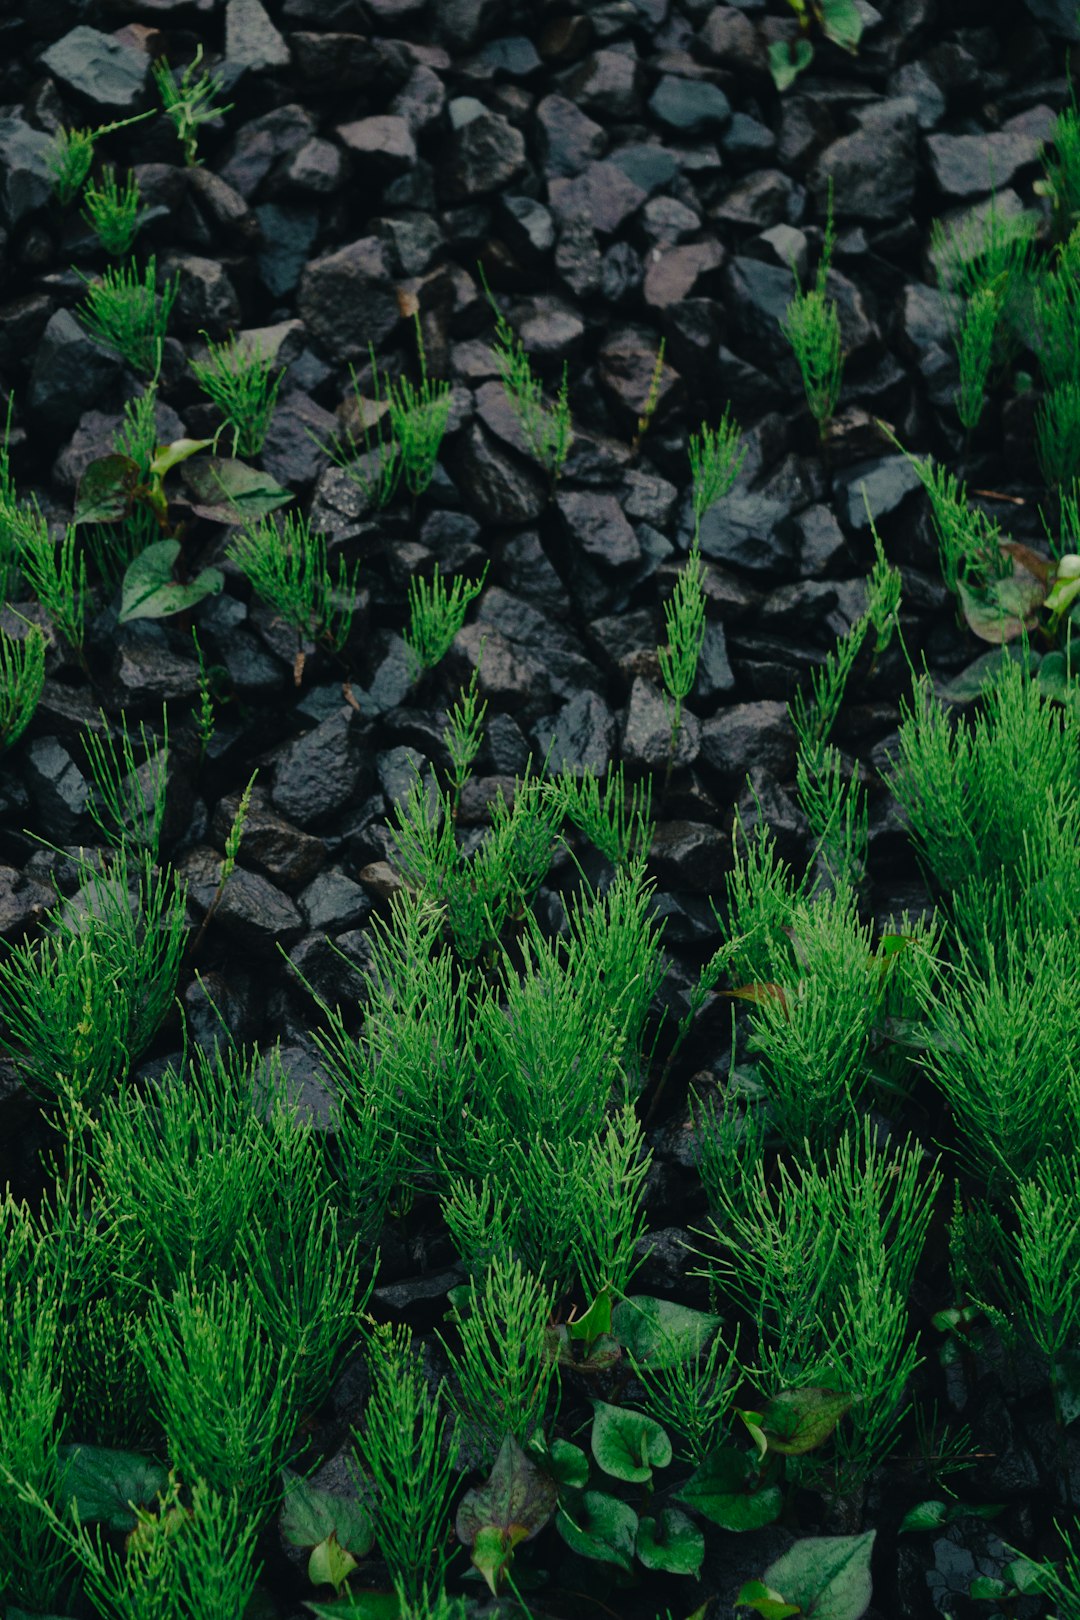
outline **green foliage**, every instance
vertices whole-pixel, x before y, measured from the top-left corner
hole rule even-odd
[[[671,598],[664,606],[667,644],[656,649],[664,685],[672,702],[672,713],[669,758],[673,758],[682,718],[682,706],[693,687],[705,634],[705,599],[703,586],[705,574],[696,538],[686,563],[680,571]]]
[[[554,1300],[553,1291],[506,1254],[495,1255],[482,1278],[473,1278],[452,1316],[460,1346],[457,1351],[439,1335],[446,1349],[456,1386],[451,1385],[453,1402],[473,1430],[481,1433],[485,1458],[490,1461],[508,1434],[522,1446],[537,1427],[542,1426],[557,1365],[547,1350],[546,1331]]]
[[[1033,1169],[1032,1179],[1021,1182],[1013,1199],[1017,1220],[1015,1240],[1016,1267],[1022,1286],[1018,1308],[1028,1332],[1053,1369],[1063,1351],[1076,1345],[1080,1325],[1080,1195],[1077,1184],[1077,1159],[1052,1141],[1045,1157]]]
[[[483,648],[473,670],[468,687],[462,688],[454,705],[448,712],[447,724],[443,732],[443,740],[450,757],[449,778],[451,818],[456,821],[462,791],[472,773],[472,768],[483,741],[483,721],[487,706],[487,700],[479,700],[479,679]]]
[[[983,287],[976,290],[964,311],[957,337],[960,378],[960,391],[954,396],[959,417],[964,428],[970,433],[977,425],[984,409],[986,388],[993,361],[993,344],[1000,316],[1001,295],[996,287]]]
[[[957,223],[934,220],[931,225],[930,251],[953,330],[959,332],[967,308],[979,293],[989,291],[998,304],[1000,318],[998,331],[1002,338],[1002,360],[1009,358],[1020,340],[1016,330],[1033,273],[1033,247],[1038,220],[1033,211],[1010,214],[999,210],[994,192],[987,210],[974,209]]]
[[[1037,354],[1044,384],[1050,391],[1075,380],[1077,372],[1075,333],[1080,315],[1080,287],[1077,276],[1080,265],[1080,226],[1076,226],[1057,248],[1032,284],[1032,317],[1031,344]]]
[[[91,523],[86,527],[87,547],[102,578],[111,586],[115,587],[134,558],[149,545],[161,538],[162,531],[159,517],[148,503],[136,500],[120,523]],[[151,482],[150,468],[157,450],[156,402],[162,352],[160,343],[157,349],[154,373],[144,390],[124,402],[124,421],[113,437],[114,454],[134,463],[138,484],[147,485]]]
[[[96,142],[102,136],[152,116],[152,112],[144,112],[127,119],[118,121],[92,129],[86,128],[81,129],[61,127],[53,138],[47,159],[48,166],[53,177],[53,187],[59,203],[65,207],[78,195],[92,166]]]
[[[413,1350],[411,1329],[373,1328],[369,1359],[372,1387],[360,1429],[353,1432],[378,1547],[394,1581],[411,1602],[418,1602],[430,1583],[441,1590],[451,1555],[447,1549],[451,1497],[456,1487],[457,1428],[441,1415],[445,1386],[431,1389],[419,1360]]]
[[[186,163],[193,167],[201,162],[197,156],[198,134],[201,126],[222,116],[232,109],[233,103],[215,107],[212,100],[222,90],[223,76],[197,72],[203,56],[203,46],[200,41],[193,59],[178,81],[165,58],[161,57],[152,64],[152,70],[165,113],[173,124],[178,138],[184,149]]]
[[[110,165],[104,168],[101,186],[91,185],[86,189],[83,216],[95,231],[103,248],[110,256],[121,257],[130,251],[140,224],[140,191],[135,175],[129,171],[128,179],[122,189],[118,183],[115,168]]]
[[[826,286],[835,240],[832,209],[833,190],[831,176],[829,181],[827,222],[814,285],[806,291],[802,289],[793,263],[797,290],[780,324],[782,332],[790,343],[801,371],[808,405],[824,441],[839,398],[843,365],[839,312],[836,302],[826,297]]]
[[[831,1620],[860,1620],[869,1607],[872,1595],[871,1560],[876,1531],[850,1536],[801,1538],[765,1570],[763,1578],[745,1584],[739,1594],[735,1607],[755,1609],[765,1620],[783,1620],[787,1616],[818,1614]]]
[[[5,1573],[5,1596],[44,1611],[59,1600],[70,1561],[50,1525],[27,1495],[28,1490],[50,1499],[58,1492],[61,1474],[58,1446],[62,1432],[62,1388],[56,1364],[62,1338],[58,1312],[39,1281],[36,1287],[28,1283],[9,1284],[4,1291],[4,1308],[0,1315],[0,1433],[4,1438],[0,1457],[0,1567]]]
[[[257,592],[269,603],[284,622],[295,629],[301,643],[308,636],[323,639],[333,652],[340,652],[348,639],[356,606],[359,568],[358,562],[350,573],[343,558],[339,558],[336,579],[328,563],[326,538],[321,534],[313,533],[308,519],[288,512],[282,529],[277,520],[265,515],[239,532],[228,545],[226,555],[247,574]],[[302,659],[297,659],[297,685],[303,669]]]
[[[309,436],[360,489],[368,503],[380,508],[390,503],[402,478],[414,500],[430,486],[452,406],[452,390],[448,382],[433,382],[429,377],[418,315],[415,324],[421,379],[419,389],[406,378],[393,382],[380,374],[373,347],[369,346],[374,400],[369,401],[362,395],[354,366],[350,366],[355,406],[361,427],[362,441],[348,428],[335,443],[324,443],[309,431]]]
[[[169,1455],[183,1478],[204,1481],[215,1491],[236,1497],[244,1513],[256,1516],[264,1511],[275,1495],[275,1481],[289,1452],[295,1421],[295,1372],[292,1355],[276,1349],[261,1331],[252,1281],[236,1278],[201,1286],[182,1278],[167,1299],[156,1291],[150,1297],[137,1340],[153,1411],[165,1434]]]
[[[510,407],[516,419],[529,452],[547,473],[553,487],[559,478],[573,439],[568,397],[568,370],[565,364],[554,404],[545,403],[542,382],[533,375],[531,363],[522,342],[498,307],[480,266],[481,282],[497,323],[492,353]]]
[[[729,1349],[719,1332],[714,1332],[707,1345],[697,1345],[688,1356],[672,1335],[667,1335],[666,1354],[639,1357],[630,1352],[627,1359],[643,1393],[635,1398],[657,1423],[662,1423],[680,1437],[679,1457],[698,1466],[719,1446],[737,1380],[738,1333]]]
[[[217,406],[233,435],[232,456],[255,456],[262,450],[286,367],[272,377],[273,361],[262,354],[261,341],[253,346],[233,333],[227,342],[214,342],[204,330],[207,347],[207,360],[190,359],[189,364],[203,393]]]
[[[621,761],[617,769],[608,769],[602,795],[597,773],[588,767],[577,773],[565,766],[551,784],[561,814],[582,831],[602,854],[616,867],[627,867],[635,853],[647,853],[652,844],[654,825],[650,818],[652,785],[648,778],[634,785],[627,800],[624,765]]]
[[[410,578],[408,589],[409,624],[404,637],[416,675],[435,668],[447,653],[463,623],[470,604],[482,593],[488,570],[487,563],[478,581],[468,581],[458,575],[448,588],[436,562],[430,583],[421,574]]]
[[[160,345],[164,339],[169,317],[179,291],[179,272],[157,291],[156,256],[150,255],[141,280],[133,260],[129,270],[107,269],[97,281],[78,271],[87,288],[86,303],[77,312],[79,319],[97,341],[118,351],[136,371],[155,375]]]
[[[782,93],[813,60],[814,46],[807,36],[812,18],[817,22],[825,38],[852,54],[856,54],[863,27],[863,19],[854,0],[787,0],[798,19],[801,33],[793,44],[783,41],[772,42],[768,49],[769,68],[777,89]]]
[[[163,705],[161,743],[148,731],[145,722],[139,723],[139,738],[144,758],[143,766],[137,766],[126,714],[121,710],[119,750],[106,712],[99,710],[102,724],[100,733],[91,729],[82,733],[82,742],[86,753],[94,788],[87,805],[89,813],[109,842],[122,849],[127,841],[157,858],[165,812],[168,762],[168,709]]]
[[[129,867],[118,861],[108,871],[84,869],[80,900],[58,907],[41,939],[6,948],[0,984],[0,1009],[6,1026],[0,1044],[13,1058],[26,1083],[36,1092],[93,1104],[123,1078],[153,1036],[173,1002],[186,930],[184,890],[173,877],[156,873],[148,855]]]
[[[1069,483],[1080,474],[1080,376],[1049,389],[1044,396],[1035,417],[1036,452],[1041,472],[1047,485],[1056,487]]]
[[[48,522],[36,503],[20,507],[14,516],[13,533],[17,549],[18,566],[27,584],[56,629],[82,660],[87,602],[87,571],[85,554],[77,553],[75,526],[67,524],[61,539],[54,540]]]
[[[638,419],[631,447],[632,453],[637,453],[643,438],[648,431],[658,406],[663,375],[666,346],[666,337],[661,337],[650,379],[649,388]]]
[[[15,636],[0,628],[0,753],[14,746],[32,719],[44,687],[45,677],[45,637],[39,626],[28,624],[25,636]]]
[[[1080,214],[1080,110],[1077,106],[1075,89],[1070,80],[1070,102],[1056,117],[1049,143],[1044,143],[1042,149],[1044,179],[1036,184],[1036,191],[1050,198],[1058,237],[1066,237],[1074,227]]]
[[[744,462],[748,447],[740,444],[740,431],[728,404],[717,428],[712,430],[702,421],[700,433],[691,433],[688,443],[692,482],[692,500],[695,522],[695,542],[699,536],[701,523],[707,511],[730,491]]]
[[[918,1359],[907,1337],[907,1298],[941,1180],[935,1168],[922,1178],[921,1151],[913,1144],[898,1151],[877,1146],[870,1120],[844,1135],[835,1151],[821,1166],[809,1157],[809,1145],[792,1168],[782,1159],[771,1179],[760,1160],[737,1194],[718,1184],[712,1191],[720,1210],[708,1228],[720,1256],[707,1270],[720,1290],[730,1292],[748,1312],[757,1330],[758,1362],[743,1369],[759,1388],[774,1391],[824,1385],[859,1398],[848,1419],[834,1436],[836,1490],[853,1490],[893,1447],[903,1411],[905,1388]],[[799,1473],[820,1472],[826,1465],[799,1461]]]

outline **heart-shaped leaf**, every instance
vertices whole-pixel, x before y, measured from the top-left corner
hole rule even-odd
[[[625,1482],[645,1483],[651,1480],[653,1468],[667,1466],[672,1460],[672,1442],[659,1423],[644,1414],[593,1399],[594,1416],[591,1434],[591,1449],[596,1462],[607,1473]]]
[[[312,1549],[308,1563],[308,1578],[314,1586],[329,1584],[339,1593],[350,1573],[357,1567],[358,1561],[353,1554],[341,1546],[335,1534],[331,1532],[329,1536]]]
[[[768,65],[776,87],[781,92],[790,86],[801,72],[808,67],[813,57],[813,47],[807,39],[799,38],[793,44],[782,41],[774,42],[768,46]]]
[[[842,48],[854,54],[863,30],[862,18],[854,0],[819,0],[823,32],[831,40]]]
[[[676,1499],[722,1528],[734,1531],[747,1531],[760,1528],[778,1519],[782,1506],[782,1495],[777,1485],[754,1489],[755,1481],[744,1454],[732,1448],[722,1448],[709,1455],[676,1494]]]
[[[133,496],[141,481],[140,469],[132,459],[120,454],[111,454],[91,462],[82,474],[78,484],[73,521],[75,525],[87,522],[112,523],[119,521],[128,515],[131,509]]]
[[[571,1549],[586,1558],[615,1565],[626,1571],[631,1569],[634,1543],[638,1528],[638,1517],[630,1507],[607,1493],[586,1490],[573,1506],[573,1513],[561,1507],[556,1517],[556,1526],[563,1539]]]
[[[667,1300],[645,1296],[630,1296],[619,1301],[612,1314],[612,1332],[622,1345],[635,1359],[651,1368],[668,1368],[701,1356],[722,1324],[722,1317],[692,1309]]]
[[[957,587],[964,618],[975,635],[988,642],[996,644],[1013,640],[1026,628],[1034,628],[1046,593],[1043,584],[1025,569],[1018,567],[1012,576],[976,588],[961,579]]]
[[[195,462],[183,461],[181,475],[188,494],[188,503],[197,514],[211,521],[232,525],[242,524],[265,515],[291,501],[294,496],[277,483],[273,477],[233,458],[208,457]]]
[[[635,1546],[637,1558],[646,1568],[668,1573],[698,1576],[704,1559],[705,1546],[703,1534],[685,1514],[673,1509],[665,1509],[658,1519],[642,1518],[639,1524]]]
[[[369,1552],[375,1537],[370,1518],[359,1498],[322,1490],[295,1473],[285,1469],[282,1474],[284,1494],[279,1526],[282,1536],[294,1546],[316,1548],[332,1535],[339,1546],[359,1559]]]
[[[504,1439],[487,1482],[466,1492],[455,1515],[457,1536],[472,1550],[472,1560],[487,1581],[493,1595],[497,1595],[499,1577],[512,1561],[513,1551],[517,1544],[531,1539],[549,1522],[557,1506],[557,1488],[554,1480],[526,1455],[511,1435]]]
[[[84,1444],[74,1444],[58,1448],[62,1466],[59,1495],[65,1513],[71,1501],[77,1500],[80,1518],[85,1522],[100,1522],[117,1531],[130,1531],[135,1527],[136,1517],[129,1503],[142,1507],[151,1505],[167,1483],[167,1472],[159,1463],[141,1455]]]
[[[319,1620],[400,1620],[401,1605],[396,1593],[372,1591],[352,1591],[340,1598],[324,1602],[308,1601],[304,1606]]]
[[[124,575],[119,623],[125,623],[144,618],[161,618],[177,613],[222,590],[225,578],[218,568],[205,568],[195,579],[182,583],[173,580],[172,571],[181,548],[177,540],[165,540],[150,545],[132,561]]]
[[[872,1594],[870,1563],[876,1530],[853,1536],[807,1538],[797,1542],[764,1572],[764,1583],[805,1615],[808,1620],[859,1620],[869,1606]]]
[[[822,1445],[854,1402],[854,1396],[837,1391],[815,1387],[782,1391],[768,1402],[760,1416],[759,1426],[766,1438],[769,1449],[781,1455],[802,1455]]]

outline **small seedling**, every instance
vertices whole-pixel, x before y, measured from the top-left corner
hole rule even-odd
[[[483,721],[487,706],[486,700],[479,701],[479,678],[483,649],[482,645],[467,688],[462,688],[454,705],[448,712],[447,725],[443,733],[443,739],[450,756],[449,784],[451,799],[451,819],[456,821],[462,792],[471,775],[473,765],[483,740]]]
[[[148,730],[144,721],[139,723],[139,738],[145,760],[141,769],[137,764],[125,713],[121,711],[119,752],[107,716],[101,710],[102,730],[100,734],[90,730],[81,734],[95,790],[88,800],[87,810],[108,841],[122,849],[128,840],[157,859],[165,811],[168,763],[168,709],[163,705],[161,742]]]
[[[458,575],[448,589],[436,562],[431,583],[418,574],[410,580],[408,589],[409,623],[404,638],[413,662],[414,678],[438,665],[446,654],[463,624],[470,604],[482,593],[488,570],[488,563],[478,581],[468,581]]]
[[[67,525],[60,540],[54,541],[47,521],[37,505],[21,509],[16,537],[19,567],[28,585],[59,633],[74,651],[84,672],[88,673],[84,649],[86,611],[88,594],[86,557],[77,549],[75,525]]]
[[[254,787],[258,774],[257,769],[252,775],[240,796],[237,809],[225,840],[224,854],[217,887],[191,944],[189,955],[195,956],[224,894],[225,889],[236,865]]]
[[[184,148],[185,160],[189,166],[197,166],[200,162],[197,156],[198,134],[201,126],[222,116],[233,108],[233,103],[215,107],[213,100],[223,86],[223,76],[197,72],[203,57],[203,46],[200,42],[193,60],[184,71],[178,83],[164,56],[153,64],[152,70],[166,114],[174,125],[179,140]]]
[[[305,663],[304,638],[311,637],[322,639],[334,653],[339,653],[347,642],[356,608],[359,562],[350,572],[343,558],[339,558],[336,579],[330,570],[325,536],[312,530],[308,519],[288,513],[283,528],[270,516],[263,516],[257,524],[247,526],[230,543],[225,554],[245,572],[259,594],[272,606],[283,622],[296,629],[298,644],[294,668],[295,684],[301,683]]]
[[[261,344],[253,350],[234,335],[226,343],[215,343],[204,330],[202,336],[207,339],[208,357],[205,363],[194,359],[188,361],[202,390],[217,406],[232,432],[232,455],[255,456],[262,450],[285,369],[281,368],[272,380],[272,360],[262,357]]]
[[[772,43],[768,50],[769,69],[777,89],[782,92],[810,65],[814,55],[814,47],[808,36],[812,17],[817,21],[825,38],[851,53],[856,54],[863,27],[863,19],[854,0],[787,0],[798,20],[800,31],[798,39],[792,44],[782,40]]]
[[[138,183],[133,173],[129,173],[128,181],[123,188],[119,187],[114,166],[107,166],[104,170],[101,187],[92,185],[86,188],[84,217],[95,231],[105,251],[113,257],[120,257],[129,252],[140,224],[140,195]]]
[[[153,111],[148,111],[126,119],[91,129],[61,128],[54,137],[47,159],[58,201],[65,207],[77,196],[92,166],[96,142],[102,136],[153,116]]]
[[[833,219],[833,182],[829,177],[826,228],[814,286],[804,291],[799,284],[798,273],[792,261],[797,290],[780,324],[782,332],[791,344],[801,371],[808,405],[818,427],[821,440],[825,442],[829,425],[838,403],[843,365],[839,312],[836,301],[826,297],[826,286],[835,239]]]
[[[640,448],[641,441],[648,431],[659,402],[663,373],[666,344],[666,339],[661,337],[656,358],[650,380],[649,388],[636,425],[636,429],[631,445],[631,453],[636,454]]]
[[[481,266],[479,272],[485,294],[495,316],[496,328],[492,354],[501,379],[506,397],[529,451],[547,473],[553,489],[559,477],[573,440],[568,398],[568,369],[564,363],[561,383],[553,406],[544,402],[542,383],[533,375],[531,363],[522,343],[497,305]]]
[[[699,434],[690,434],[688,449],[692,480],[692,502],[695,522],[694,543],[699,541],[701,524],[705,515],[733,486],[747,454],[747,446],[740,447],[740,430],[731,415],[729,404],[717,429],[711,429],[703,421]]]
[[[1035,182],[1035,193],[1051,198],[1055,229],[1060,239],[1068,236],[1080,217],[1080,111],[1070,76],[1070,102],[1057,116],[1048,143],[1044,143],[1042,150],[1044,179]]]
[[[12,748],[30,723],[44,687],[45,675],[45,637],[39,626],[28,624],[26,634],[20,637],[12,636],[0,628],[0,753]]]
[[[682,705],[694,685],[706,628],[704,584],[705,573],[696,536],[688,558],[679,573],[671,599],[664,605],[667,645],[656,650],[666,691],[672,702],[672,710],[665,789],[669,783],[682,719]]]
[[[148,259],[141,281],[133,261],[128,271],[107,269],[99,281],[77,271],[87,287],[86,303],[77,313],[82,323],[96,340],[118,351],[135,370],[154,375],[158,363],[159,347],[164,338],[169,317],[179,290],[179,271],[158,294],[156,275],[156,256]]]

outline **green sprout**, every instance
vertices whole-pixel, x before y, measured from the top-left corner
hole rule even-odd
[[[216,343],[204,331],[202,335],[207,341],[208,357],[205,362],[191,359],[189,363],[201,389],[219,409],[232,432],[232,452],[234,456],[254,456],[263,449],[285,367],[271,380],[272,361],[261,354],[261,343],[253,349],[234,334],[228,342]]]
[[[244,571],[256,590],[297,633],[298,647],[293,676],[299,686],[304,670],[304,638],[321,638],[334,653],[339,653],[347,642],[355,612],[359,563],[350,572],[343,559],[339,559],[336,578],[329,567],[325,535],[312,531],[309,519],[288,512],[282,528],[271,516],[264,516],[238,533],[226,549],[226,555]]]
[[[179,290],[179,273],[167,282],[159,295],[156,280],[156,256],[150,256],[141,280],[133,261],[128,271],[107,269],[102,278],[96,281],[78,271],[87,288],[86,306],[78,311],[79,319],[96,340],[118,351],[135,370],[154,375],[158,363],[159,345],[163,342],[170,314]]]
[[[47,155],[47,163],[53,178],[53,186],[60,204],[65,207],[77,196],[90,171],[93,161],[96,142],[102,136],[153,116],[152,110],[93,129],[60,128],[54,137]]]
[[[447,653],[463,623],[470,604],[482,592],[488,570],[487,563],[478,581],[469,581],[457,576],[448,588],[436,562],[430,583],[418,574],[410,580],[408,589],[409,623],[404,638],[412,660],[416,678],[421,672],[434,669]]]
[[[705,573],[696,536],[686,562],[680,571],[671,598],[664,606],[667,645],[656,649],[664,685],[673,704],[665,784],[669,780],[682,721],[682,705],[694,685],[706,627],[704,584]]]
[[[695,522],[694,539],[696,545],[700,535],[701,524],[708,510],[730,491],[744,462],[748,447],[740,444],[740,430],[731,415],[728,405],[717,429],[711,429],[702,421],[700,433],[689,435],[688,450],[692,481],[692,500]]]
[[[222,88],[223,76],[197,72],[203,57],[203,46],[200,41],[194,59],[184,71],[178,83],[166,59],[162,57],[152,65],[152,70],[166,114],[172,122],[185,153],[185,161],[190,166],[197,166],[200,162],[197,156],[198,133],[201,126],[218,118],[232,109],[234,103],[216,107],[212,101]]]
[[[105,251],[113,257],[120,257],[129,252],[140,224],[140,191],[135,175],[129,172],[128,180],[122,189],[118,183],[115,168],[110,165],[104,169],[101,187],[93,185],[86,188],[83,216],[95,231]]]
[[[30,723],[44,687],[45,675],[45,636],[38,626],[29,623],[26,634],[21,637],[10,635],[0,627],[0,754],[14,745]]]
[[[568,371],[564,363],[561,383],[554,404],[550,406],[545,403],[542,384],[533,374],[531,364],[522,342],[496,304],[481,266],[480,275],[486,296],[495,316],[496,330],[492,353],[507,399],[530,453],[547,473],[553,488],[559,478],[573,439],[568,398]]]
[[[797,289],[780,324],[782,332],[791,344],[802,375],[807,402],[818,427],[821,440],[825,441],[828,427],[838,403],[843,365],[839,313],[836,301],[826,297],[826,285],[835,239],[833,220],[833,182],[829,177],[827,223],[814,286],[804,291],[799,284],[798,272],[792,262]]]

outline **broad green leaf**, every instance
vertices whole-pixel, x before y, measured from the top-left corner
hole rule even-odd
[[[901,1522],[898,1533],[938,1529],[966,1517],[992,1518],[1003,1510],[1003,1504],[986,1504],[972,1505],[958,1501],[946,1502],[935,1498],[918,1503],[908,1510]]]
[[[218,568],[205,568],[193,580],[182,583],[173,580],[172,571],[180,551],[179,541],[166,540],[152,544],[133,559],[124,575],[119,623],[124,623],[143,618],[161,618],[181,611],[222,590],[225,577]]]
[[[653,1467],[666,1467],[672,1460],[672,1445],[669,1437],[659,1423],[644,1414],[593,1399],[594,1416],[591,1434],[591,1447],[594,1458],[604,1472],[626,1482],[646,1483],[651,1480]]]
[[[127,516],[131,509],[133,495],[141,480],[140,469],[132,459],[120,454],[111,454],[91,462],[84,471],[78,484],[73,521],[75,525],[86,522],[109,523],[117,522]]]
[[[876,1530],[859,1535],[809,1538],[797,1542],[764,1572],[764,1582],[781,1594],[786,1601],[797,1605],[809,1620],[859,1620],[869,1606],[872,1594],[870,1563]]]
[[[1021,1555],[1004,1566],[1004,1575],[1018,1592],[1024,1594],[1051,1595],[1053,1591],[1054,1568],[1052,1564],[1048,1565]]]
[[[605,1372],[621,1360],[623,1352],[617,1340],[608,1334],[604,1334],[577,1352],[566,1324],[558,1324],[545,1329],[545,1346],[548,1354],[556,1359],[561,1366],[572,1367],[577,1373],[588,1374]]]
[[[977,1577],[970,1582],[969,1595],[971,1599],[997,1602],[1007,1597],[1009,1589],[1005,1582],[999,1579],[990,1577]]]
[[[59,1452],[62,1468],[58,1501],[65,1512],[72,1501],[77,1500],[81,1519],[85,1522],[100,1522],[115,1530],[128,1532],[135,1527],[136,1517],[128,1504],[144,1507],[151,1506],[168,1481],[167,1471],[154,1460],[140,1455],[91,1445],[61,1445]]]
[[[664,1509],[658,1520],[644,1517],[639,1524],[635,1546],[637,1558],[646,1568],[674,1574],[699,1576],[705,1552],[704,1536],[686,1515],[674,1509]]]
[[[1080,701],[1080,649],[1074,644],[1071,659],[1067,659],[1065,653],[1058,650],[1052,651],[1043,656],[1037,672],[1036,678],[1044,695],[1056,701],[1076,703]]]
[[[822,1445],[854,1402],[854,1396],[837,1391],[815,1387],[781,1391],[767,1403],[760,1419],[760,1426],[771,1450],[782,1455],[802,1455]]]
[[[756,1610],[763,1620],[786,1620],[800,1613],[799,1606],[786,1602],[782,1595],[761,1581],[755,1580],[744,1584],[737,1597],[735,1606],[752,1608]]]
[[[774,42],[768,46],[768,61],[770,73],[778,90],[782,92],[792,84],[799,74],[808,67],[813,57],[813,48],[811,42],[801,37],[792,44],[782,41]]]
[[[358,1566],[358,1560],[351,1552],[342,1547],[335,1533],[331,1532],[326,1538],[313,1548],[308,1561],[308,1577],[313,1586],[329,1584],[339,1593],[350,1573]]]
[[[292,1471],[286,1470],[282,1474],[284,1494],[279,1526],[282,1535],[289,1543],[302,1547],[317,1547],[333,1534],[340,1547],[358,1558],[363,1558],[370,1550],[375,1536],[368,1513],[359,1498],[323,1491]]]
[[[778,1519],[782,1506],[781,1490],[775,1485],[752,1491],[753,1480],[746,1455],[732,1448],[722,1448],[710,1454],[676,1494],[676,1499],[722,1528],[733,1531],[747,1531],[757,1529]]]
[[[862,19],[854,0],[818,0],[821,10],[821,19],[823,31],[827,37],[842,48],[854,54],[863,30]]]
[[[1023,647],[1007,643],[979,656],[940,690],[942,699],[949,703],[964,703],[974,700],[995,680],[1004,666],[1011,662],[1022,662],[1025,656]],[[1040,666],[1043,657],[1036,649],[1029,649],[1026,655],[1033,671]]]
[[[277,483],[273,477],[233,458],[208,457],[196,462],[183,462],[181,475],[188,494],[188,502],[196,513],[210,521],[233,525],[242,524],[265,515],[291,501],[294,496]]]
[[[495,1525],[506,1535],[514,1534],[515,1541],[531,1539],[548,1523],[556,1508],[557,1490],[554,1481],[527,1456],[511,1435],[503,1441],[488,1479],[481,1485],[466,1492],[457,1510],[456,1529],[459,1539],[471,1548],[482,1530]]]
[[[308,1601],[304,1606],[319,1620],[400,1620],[401,1608],[396,1594],[376,1591],[353,1591],[340,1598],[324,1602]]]
[[[673,1302],[648,1296],[633,1296],[622,1299],[612,1313],[612,1332],[626,1350],[637,1360],[651,1368],[668,1368],[702,1355],[723,1323],[723,1317],[691,1309]]]
[[[580,1488],[587,1483],[589,1471],[588,1457],[582,1449],[568,1441],[557,1439],[551,1443],[546,1459],[549,1471],[558,1484],[565,1487]]]
[[[610,1291],[605,1288],[596,1296],[582,1316],[566,1324],[567,1337],[572,1341],[580,1341],[590,1347],[600,1338],[612,1334],[612,1303]]]
[[[1045,598],[1045,586],[1024,569],[1017,569],[1014,575],[983,587],[974,587],[961,580],[957,587],[964,618],[975,635],[985,641],[998,644],[1018,638],[1024,628],[1032,629],[1038,621],[1038,610]]]
[[[506,1532],[495,1524],[482,1527],[478,1532],[472,1547],[471,1562],[483,1577],[493,1597],[498,1596],[503,1575],[509,1568],[513,1560],[514,1547],[525,1538],[524,1532],[517,1525]]]
[[[201,449],[206,448],[214,443],[213,438],[199,439],[182,438],[165,445],[156,447],[155,455],[149,469],[152,474],[162,478],[175,466],[191,457]]]
[[[566,1508],[560,1508],[556,1516],[556,1526],[563,1539],[572,1550],[589,1559],[614,1564],[626,1571],[631,1570],[634,1542],[638,1527],[638,1516],[629,1506],[606,1493],[587,1490],[573,1505],[573,1513]]]

